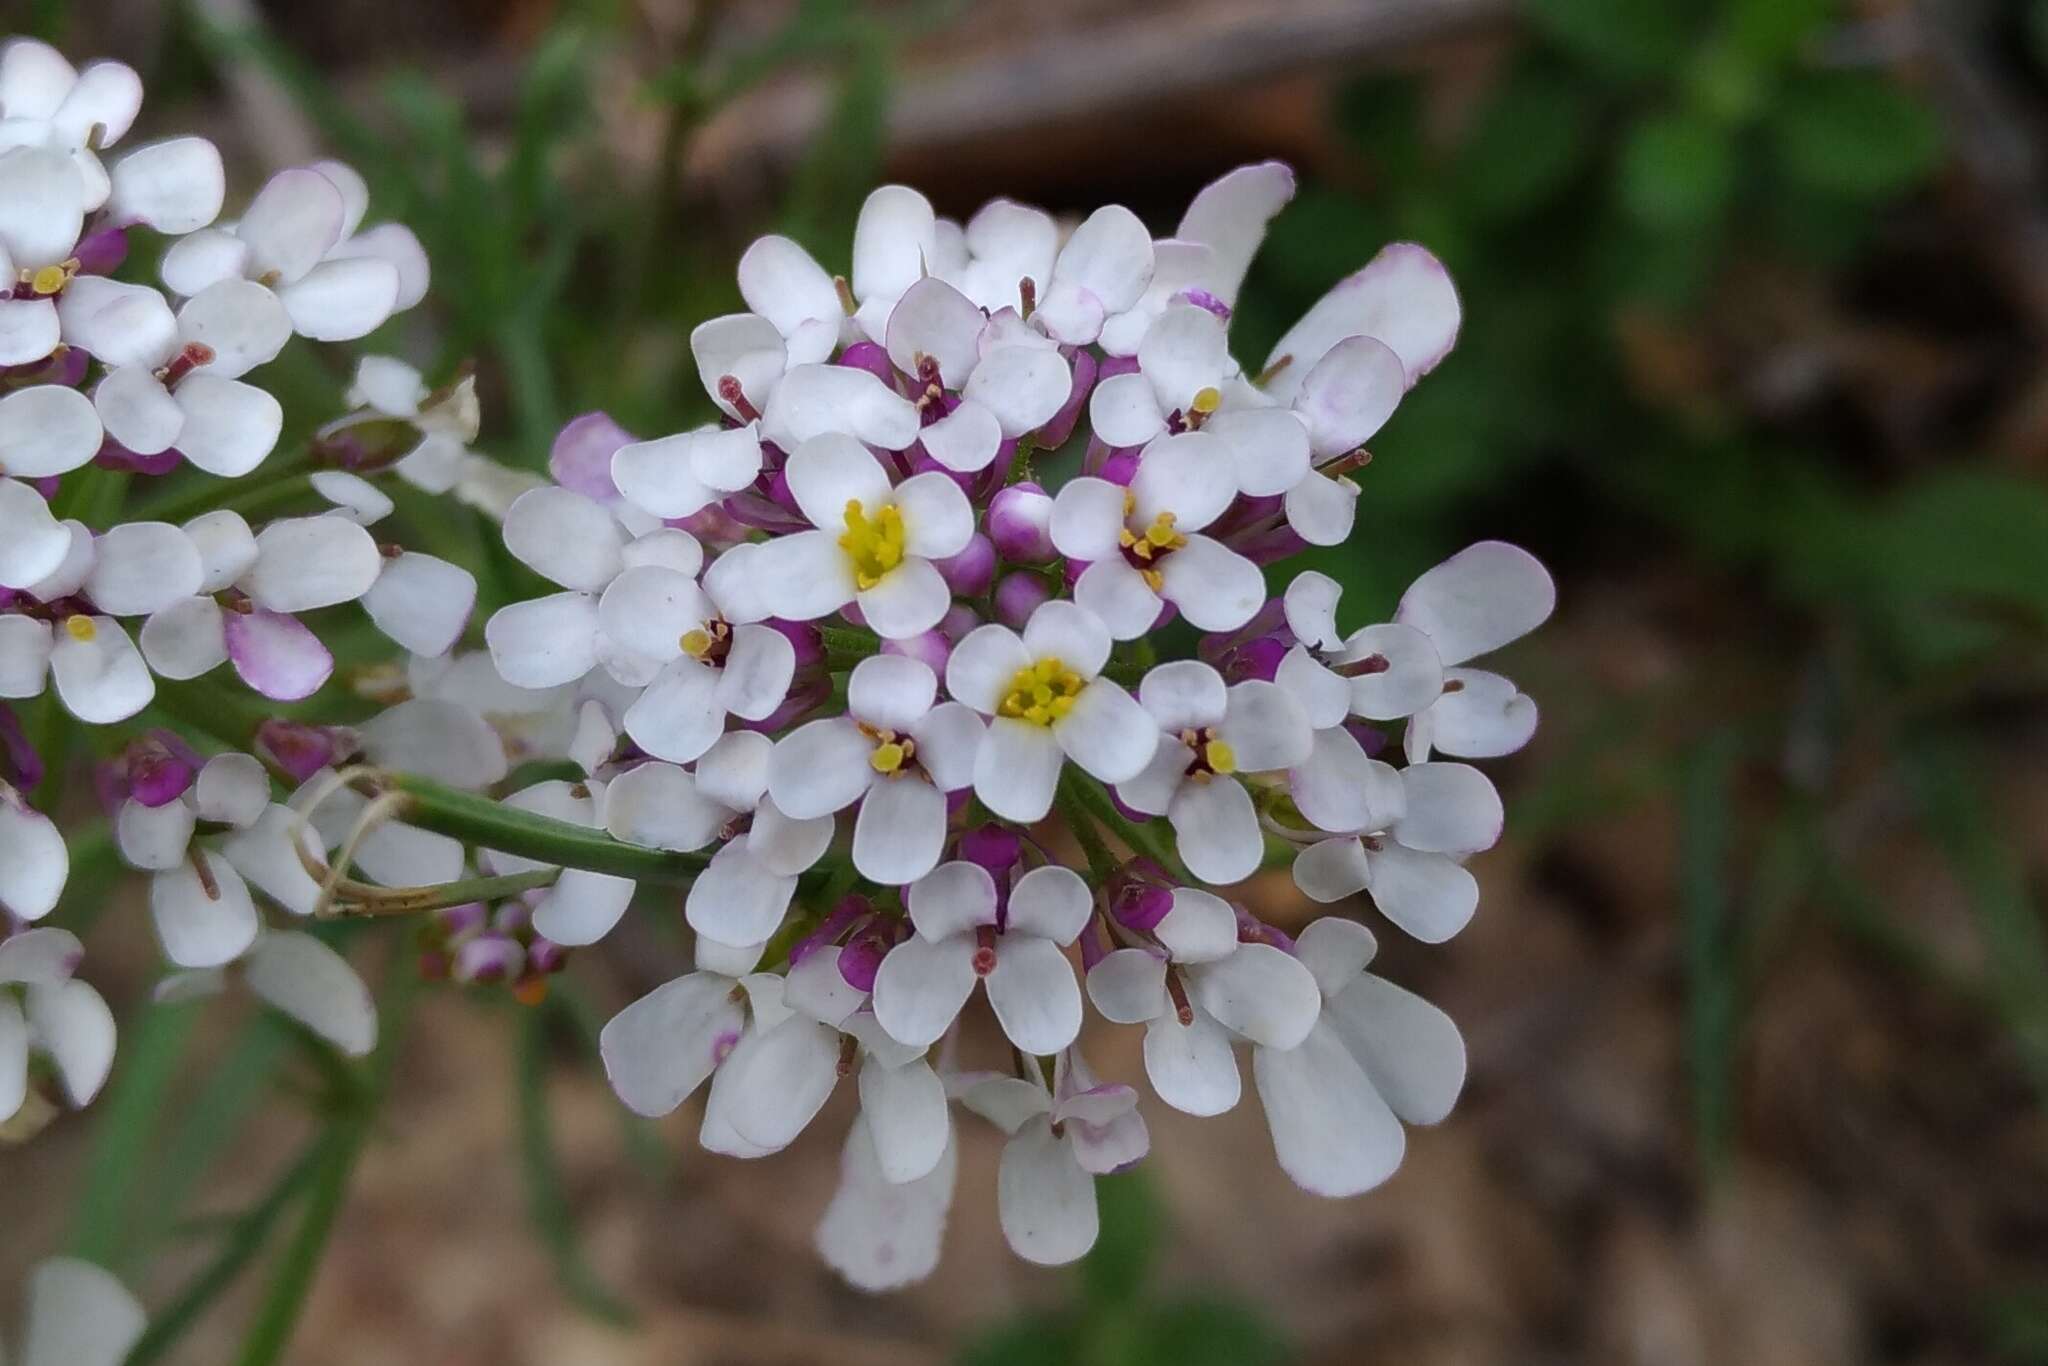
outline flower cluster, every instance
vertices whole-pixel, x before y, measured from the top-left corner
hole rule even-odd
[[[1291,936],[1229,891],[1277,859],[1316,902],[1368,893],[1383,916],[1422,941],[1446,940],[1472,917],[1478,893],[1464,862],[1500,838],[1503,808],[1473,759],[1510,753],[1532,736],[1536,705],[1504,677],[1469,665],[1547,618],[1554,589],[1534,558],[1499,542],[1476,545],[1418,578],[1388,622],[1341,629],[1337,581],[1303,571],[1269,600],[1266,565],[1350,536],[1367,442],[1455,341],[1460,305],[1443,267],[1419,246],[1395,244],[1326,295],[1251,373],[1233,358],[1227,324],[1264,227],[1293,194],[1292,173],[1272,162],[1238,169],[1205,189],[1167,240],[1112,206],[1070,228],[1018,203],[993,201],[961,226],[900,185],[875,191],[859,216],[850,277],[833,276],[792,240],[764,237],[740,259],[744,312],[698,326],[691,349],[717,421],[646,441],[591,413],[562,432],[547,485],[521,494],[504,516],[505,547],[560,591],[502,608],[485,627],[492,661],[505,683],[568,695],[586,781],[534,801],[631,844],[711,854],[683,900],[697,967],[624,1009],[602,1032],[602,1056],[620,1098],[644,1115],[668,1113],[709,1082],[700,1141],[719,1153],[758,1158],[792,1143],[848,1075],[860,1094],[840,1188],[817,1233],[823,1256],[854,1283],[877,1289],[917,1279],[934,1265],[955,1179],[953,1101],[1004,1130],[1000,1219],[1014,1250],[1041,1264],[1080,1257],[1098,1231],[1092,1179],[1145,1157],[1150,1140],[1133,1086],[1098,1079],[1078,1050],[1086,999],[1106,1021],[1144,1026],[1144,1070],[1162,1102],[1200,1116],[1235,1106],[1245,1045],[1281,1166],[1304,1188],[1334,1197],[1374,1187],[1401,1161],[1404,1126],[1441,1120],[1463,1084],[1464,1045],[1442,1011],[1369,971],[1374,935],[1354,918],[1324,917]],[[629,909],[630,880],[572,870],[508,919],[550,949],[594,943]],[[979,1034],[962,1023],[979,987],[1009,1048],[1009,1065],[989,1071],[963,1062]],[[519,945],[477,906],[461,929],[515,975]]]
[[[92,987],[73,977],[80,945],[67,930],[35,925],[56,907],[69,875],[70,853],[50,816],[29,804],[46,766],[13,708],[50,693],[76,723],[102,729],[100,787],[121,858],[151,875],[150,908],[167,957],[183,970],[163,990],[190,994],[233,967],[256,991],[352,1051],[366,1050],[375,1022],[362,984],[334,950],[304,934],[266,932],[241,870],[288,850],[289,813],[270,799],[274,771],[246,752],[202,758],[175,735],[139,724],[162,682],[187,683],[226,665],[251,692],[279,703],[310,697],[335,672],[334,656],[302,615],[354,602],[396,644],[429,657],[450,652],[467,625],[477,588],[467,569],[378,542],[369,529],[394,506],[362,473],[387,466],[421,487],[448,487],[463,470],[477,409],[466,381],[435,395],[395,361],[366,360],[353,397],[363,409],[322,432],[300,478],[326,510],[253,524],[230,504],[234,486],[271,458],[285,419],[259,372],[295,336],[326,342],[361,338],[424,297],[429,269],[416,237],[399,224],[364,226],[369,192],[358,173],[335,161],[282,171],[264,184],[232,224],[220,220],[228,196],[222,158],[207,140],[184,135],[114,152],[138,116],[144,89],[134,70],[114,61],[76,68],[44,43],[17,38],[0,47],[0,1123],[39,1112],[31,1053],[48,1057],[62,1098],[82,1105],[99,1089],[113,1057],[114,1020]],[[86,522],[93,480],[149,485],[185,470],[177,489],[133,497],[143,516]],[[158,280],[117,278],[138,233],[161,239]],[[366,415],[385,420],[374,441],[352,438]]]

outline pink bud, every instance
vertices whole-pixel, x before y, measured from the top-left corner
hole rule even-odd
[[[615,502],[620,496],[611,476],[611,460],[618,450],[638,439],[601,410],[580,415],[565,425],[555,438],[549,455],[549,472],[558,484],[602,502]]]
[[[983,618],[972,607],[962,603],[955,603],[947,612],[936,629],[954,645],[983,623]]]
[[[995,587],[994,603],[997,620],[1013,629],[1021,630],[1037,607],[1052,596],[1052,591],[1042,576],[1026,571],[1016,571],[1005,576]]]
[[[996,549],[988,536],[976,532],[962,551],[956,555],[933,562],[956,597],[978,597],[987,593],[993,580],[996,566]]]
[[[987,523],[989,536],[996,551],[1007,561],[1029,564],[1048,563],[1056,554],[1049,532],[1053,501],[1036,483],[1022,483],[1000,489],[991,501]]]
[[[943,675],[952,647],[951,641],[938,630],[931,630],[905,640],[883,640],[879,653],[899,655],[923,661],[936,673]]]

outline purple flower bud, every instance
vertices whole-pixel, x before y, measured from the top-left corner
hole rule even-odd
[[[996,549],[988,536],[976,532],[962,551],[956,555],[933,562],[955,595],[961,597],[978,597],[988,592],[996,570]]]
[[[0,780],[9,783],[21,792],[32,791],[43,780],[45,767],[14,711],[9,705],[0,702]]]
[[[1261,943],[1277,947],[1291,954],[1295,952],[1294,939],[1284,931],[1261,920],[1240,905],[1231,903],[1237,920],[1239,942],[1248,944]]]
[[[830,679],[821,677],[793,687],[790,694],[778,708],[767,717],[759,721],[740,721],[740,728],[771,734],[791,725],[829,698],[831,691]]]
[[[1233,548],[1257,565],[1265,566],[1293,556],[1307,549],[1308,543],[1290,526],[1282,524],[1232,541]]]
[[[795,666],[799,669],[822,662],[826,655],[822,633],[816,625],[806,622],[790,622],[775,617],[759,623],[782,634],[791,642],[795,652]]]
[[[887,952],[909,935],[909,923],[902,919],[876,916],[870,918],[850,939],[838,959],[838,966],[842,979],[857,990],[872,991],[878,969]]]
[[[639,440],[602,411],[593,411],[574,418],[561,429],[551,447],[548,471],[558,484],[608,505],[621,497],[611,477],[611,460],[618,450]]]
[[[846,347],[834,363],[838,365],[866,370],[873,374],[893,391],[898,389],[896,370],[885,348],[871,341],[862,341]]]
[[[1072,383],[1069,396],[1054,417],[1039,430],[1039,444],[1045,449],[1054,449],[1064,444],[1071,436],[1099,374],[1100,365],[1092,352],[1084,349],[1075,353],[1073,360]]]
[[[995,588],[994,603],[997,620],[1020,631],[1038,606],[1053,596],[1052,590],[1041,575],[1025,571],[1016,571],[1005,576]]]
[[[508,935],[520,935],[531,928],[532,914],[530,906],[523,901],[514,899],[501,903],[491,915],[491,930]]]
[[[1388,737],[1384,731],[1363,721],[1354,719],[1344,722],[1346,731],[1358,742],[1368,758],[1377,757],[1388,745]]]
[[[102,468],[132,472],[151,477],[161,477],[178,468],[183,461],[183,454],[172,448],[148,456],[132,452],[107,437],[93,463]]]
[[[995,550],[1007,561],[1029,564],[1049,563],[1056,554],[1049,532],[1053,501],[1038,484],[1027,482],[1005,487],[997,492],[990,504],[987,521],[988,533]]]
[[[483,930],[489,918],[489,909],[483,902],[470,902],[440,909],[434,913],[434,926],[451,944],[463,940]]]
[[[451,971],[455,980],[466,983],[492,983],[510,980],[518,975],[524,967],[525,952],[517,941],[505,935],[487,932],[470,939],[457,948]]]
[[[192,786],[202,762],[190,746],[172,732],[155,729],[142,734],[128,746],[123,759],[129,796],[144,807],[158,808],[178,799]]]
[[[336,765],[356,752],[360,742],[355,733],[347,728],[321,726],[280,718],[271,718],[259,724],[255,738],[255,747],[300,784],[310,779],[322,768]]]
[[[857,894],[842,897],[837,905],[821,924],[791,947],[788,960],[793,967],[823,946],[834,943],[853,926],[873,910],[866,898]]]
[[[1124,448],[1111,451],[1102,463],[1098,476],[1112,483],[1127,486],[1135,475],[1138,465],[1140,448]]]
[[[1290,649],[1287,643],[1275,636],[1265,636],[1247,642],[1229,652],[1222,670],[1227,680],[1233,683],[1254,680],[1271,682],[1276,678],[1278,669]]]
[[[108,228],[86,235],[75,246],[73,254],[78,261],[80,274],[108,275],[120,267],[129,252],[125,228]]]
[[[530,975],[546,976],[559,972],[566,966],[570,954],[567,948],[537,934],[527,948],[527,970]]]
[[[1148,932],[1154,929],[1173,908],[1173,894],[1170,888],[1142,882],[1128,881],[1120,886],[1111,901],[1111,910],[1118,922],[1135,931]]]
[[[931,630],[904,640],[891,639],[881,642],[880,653],[887,655],[898,655],[919,660],[927,664],[936,674],[943,675],[952,647],[951,641],[938,630]]]
[[[1232,317],[1232,308],[1211,292],[1197,288],[1191,288],[1180,292],[1175,298],[1205,309],[1226,322]]]
[[[957,603],[949,608],[936,629],[955,645],[969,633],[983,623],[982,617],[971,607],[965,604]]]
[[[979,864],[999,879],[1017,864],[1022,854],[1022,841],[1015,829],[995,824],[985,824],[963,833],[958,844],[958,857]]]

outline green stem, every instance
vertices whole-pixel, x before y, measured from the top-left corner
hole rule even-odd
[[[1069,769],[1063,778],[1058,797],[1059,808],[1073,834],[1082,847],[1090,868],[1091,880],[1098,887],[1105,885],[1120,863],[1110,852],[1090,815],[1084,799],[1076,789],[1086,780],[1077,770]]]
[[[382,791],[403,792],[408,798],[400,818],[409,824],[473,844],[564,867],[573,867],[651,882],[676,885],[689,884],[708,861],[703,855],[664,851],[618,841],[604,832],[505,806],[495,798],[452,788],[425,778],[403,773],[378,773],[359,780],[370,796]]]
[[[527,891],[550,886],[560,877],[559,869],[547,868],[514,874],[480,877],[410,888],[379,889],[375,900],[337,905],[333,913],[339,918],[379,917],[414,914],[477,902],[492,902],[507,899]]]
[[[1094,780],[1077,774],[1072,789],[1086,810],[1133,853],[1152,859],[1178,878],[1192,882],[1169,839],[1162,836],[1156,824],[1149,822],[1141,824],[1128,819],[1117,809],[1104,788]]]
[[[302,450],[292,456],[267,462],[260,476],[252,479],[234,480],[196,474],[181,486],[157,498],[144,500],[133,510],[136,518],[177,522],[206,511],[222,508],[245,509],[264,506],[265,500],[277,497],[275,489],[288,485],[293,491],[310,490],[309,476],[310,454]]]

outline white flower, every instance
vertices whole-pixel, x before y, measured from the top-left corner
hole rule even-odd
[[[1100,1229],[1093,1176],[1125,1170],[1147,1155],[1150,1135],[1137,1109],[1137,1093],[1128,1085],[1098,1083],[1077,1050],[1063,1049],[1056,1060],[1054,1087],[1049,1092],[1042,1080],[969,1073],[951,1079],[950,1087],[965,1105],[1009,1134],[997,1173],[999,1218],[1007,1241],[1017,1255],[1039,1265],[1062,1265],[1081,1258],[1093,1245]]]
[[[881,1148],[864,1112],[852,1123],[842,1153],[840,1182],[816,1230],[815,1243],[824,1260],[857,1288],[873,1292],[891,1291],[924,1279],[936,1268],[957,1174],[958,1148],[948,1114],[946,1140],[938,1161],[926,1175],[907,1182],[892,1182],[883,1168]]]
[[[376,1046],[378,1019],[373,995],[353,966],[337,951],[308,932],[261,930],[238,958],[222,967],[193,969],[168,975],[155,987],[154,998],[159,1003],[200,999],[221,992],[231,978],[238,978],[261,1000],[323,1038],[349,1057],[366,1057]]]
[[[858,802],[851,858],[863,876],[883,886],[914,882],[937,866],[947,827],[947,793],[970,786],[984,727],[972,709],[956,701],[934,705],[938,680],[928,665],[908,657],[879,655],[861,661],[848,678],[847,715],[811,721],[777,742],[769,767],[769,793],[783,814],[798,821],[829,815]]]
[[[695,778],[699,791],[731,813],[726,840],[692,884],[684,905],[688,924],[701,935],[736,946],[763,944],[780,924],[794,894],[798,876],[816,863],[830,844],[837,824],[830,814],[797,821],[783,814],[767,793],[774,744],[766,735],[744,731],[727,734],[697,761]]]
[[[1443,694],[1410,721],[1403,739],[1411,763],[1426,760],[1433,750],[1468,758],[1494,757],[1518,751],[1532,737],[1538,718],[1536,703],[1500,674],[1458,666],[1520,638],[1547,619],[1556,606],[1555,584],[1540,562],[1527,552],[1501,541],[1477,543],[1424,573],[1409,587],[1396,611],[1395,621],[1427,634],[1445,665]]]
[[[1006,199],[995,199],[982,206],[963,227],[950,220],[938,220],[936,249],[930,274],[947,282],[983,311],[992,313],[1008,308],[1021,310],[1042,294],[1049,283],[1060,244],[1058,224],[1044,211]]]
[[[1167,817],[1175,831],[1182,860],[1198,879],[1221,886],[1239,881],[1258,869],[1264,843],[1252,799],[1235,775],[1286,769],[1308,758],[1313,745],[1309,724],[1299,705],[1277,685],[1254,680],[1226,687],[1222,675],[1200,661],[1178,661],[1154,667],[1140,683],[1139,699],[1161,732],[1153,759],[1139,776],[1117,786],[1120,799],[1137,811]]]
[[[37,927],[0,939],[0,1125],[14,1117],[27,1100],[29,1055],[35,1050],[48,1055],[70,1104],[77,1109],[89,1103],[104,1082],[113,1060],[116,1029],[112,1014],[96,990],[72,975],[83,955],[78,939],[69,932],[55,927]]]
[[[926,451],[941,464],[962,473],[986,469],[1003,442],[1037,429],[1058,413],[1072,391],[1072,376],[1068,363],[1049,340],[1029,328],[1009,325],[1017,315],[1009,310],[990,320],[964,295],[939,278],[925,278],[906,291],[888,320],[886,345],[893,364],[921,387],[921,408],[949,391],[962,395],[950,411],[929,420],[920,435]]]
[[[1155,263],[1153,242],[1142,222],[1129,209],[1111,204],[1095,211],[1069,235],[1054,261],[1049,282],[1029,321],[1062,345],[1087,345],[1099,338],[1106,320],[1137,305],[1154,275]]]
[[[1363,970],[1377,948],[1370,933],[1352,922],[1328,916],[1311,924],[1296,941],[1297,960],[1309,970],[1321,995],[1321,1009],[1302,1039],[1292,1047],[1262,1046],[1253,1049],[1254,1076],[1281,1167],[1304,1190],[1330,1197],[1354,1195],[1378,1185],[1397,1169],[1406,1147],[1402,1123],[1432,1125],[1447,1115],[1463,1085],[1466,1063],[1463,1041],[1451,1019],[1431,1003]]]
[[[319,341],[351,340],[365,335],[424,294],[427,270],[424,256],[411,232],[394,224],[356,234],[367,204],[367,192],[359,175],[339,163],[326,162],[273,175],[234,227],[204,229],[183,238],[164,255],[163,282],[179,295],[198,296],[228,280],[251,282],[266,298],[249,295],[249,310],[267,315],[267,336],[281,328]]]
[[[1121,686],[1099,675],[1112,649],[1108,631],[1089,611],[1069,601],[1053,600],[1038,606],[1021,635],[998,623],[978,627],[958,643],[946,663],[947,692],[990,719],[988,733],[975,760],[975,793],[994,814],[1023,823],[1037,822],[1049,812],[1064,759],[1069,757],[1097,779],[1114,784],[1135,777],[1150,760],[1156,746],[1151,719]]]
[[[112,1274],[87,1261],[66,1257],[42,1260],[31,1272],[27,1285],[25,1315],[18,1357],[19,1366],[121,1366],[148,1326],[143,1308]]]
[[[1336,608],[1342,589],[1333,579],[1314,571],[1303,571],[1290,582],[1283,598],[1285,622],[1295,641],[1277,669],[1275,681],[1295,696],[1318,729],[1339,726],[1348,715],[1373,720],[1397,720],[1415,715],[1441,695],[1444,675],[1440,658],[1431,638],[1414,627],[1392,622],[1363,627],[1344,637],[1336,626]]]
[[[102,432],[100,420],[90,400],[76,390],[52,384],[21,388],[0,398],[0,472],[22,478],[37,479],[67,473],[89,462],[100,450]],[[9,301],[0,297],[0,367],[11,363],[6,353]],[[54,308],[50,344],[56,345]],[[6,262],[0,258],[0,272],[4,272]]]
[[[600,1053],[609,1082],[627,1108],[650,1119],[666,1115],[682,1104],[734,1049],[748,1023],[747,1000],[753,987],[772,994],[780,1007],[781,978],[751,972],[754,960],[734,961],[729,950],[700,939],[697,952],[698,970],[663,984],[621,1010],[600,1031]]]
[[[1144,933],[1118,922],[1118,933],[1133,942],[1104,954],[1087,972],[1088,996],[1104,1018],[1118,1024],[1145,1024],[1144,1056],[1147,1073],[1159,1098],[1183,1112],[1207,1117],[1234,1108],[1242,1087],[1229,1033],[1189,992],[1202,966],[1232,958],[1240,949],[1236,914],[1224,900],[1198,889],[1179,887],[1171,890],[1169,910]]]
[[[735,428],[712,424],[657,440],[626,445],[614,454],[611,465],[612,480],[626,500],[652,517],[663,519],[687,517],[754,483],[763,465],[758,422],[750,422]]]
[[[1383,913],[1419,940],[1434,943],[1450,938],[1469,921],[1478,903],[1478,885],[1461,861],[1499,841],[1503,819],[1501,802],[1489,779],[1469,765],[1437,761],[1412,764],[1400,771],[1365,757],[1357,742],[1341,729],[1317,732],[1317,755],[1292,774],[1295,805],[1314,822],[1332,831],[1350,827],[1351,833],[1307,845],[1294,861],[1294,880],[1306,895],[1325,904],[1368,890]]]
[[[1238,493],[1228,445],[1207,431],[1159,436],[1144,449],[1128,489],[1094,476],[1072,479],[1055,497],[1050,536],[1062,554],[1089,564],[1075,583],[1074,599],[1102,619],[1115,639],[1136,639],[1152,628],[1164,602],[1171,602],[1198,630],[1231,631],[1250,620],[1264,599],[1264,580],[1256,564],[1201,533],[1227,509]]]
[[[850,285],[827,274],[802,246],[785,237],[769,236],[757,240],[739,260],[739,288],[749,308],[770,321],[785,340],[790,366],[803,365],[828,358],[841,340],[854,341],[860,332],[880,343],[898,298],[926,273],[936,254],[936,219],[928,200],[913,189],[893,184],[876,189],[865,200],[856,223]]]
[[[910,1046],[929,1046],[948,1030],[978,983],[985,981],[990,1002],[1008,1038],[1027,1055],[1047,1055],[1067,1046],[1078,1034],[1082,1016],[1080,992],[1063,950],[1085,927],[1093,902],[1087,883],[1072,869],[1045,864],[1018,877],[1001,904],[993,875],[979,864],[962,860],[940,865],[909,888],[906,900],[916,935],[891,949],[882,962],[875,981],[875,1015],[890,1036]]]
[[[253,826],[268,808],[270,785],[262,764],[250,755],[230,752],[208,759],[183,794],[153,806],[128,796],[115,815],[116,846],[129,866],[152,872],[148,903],[164,956],[182,968],[216,968],[234,960],[251,946],[261,926],[249,888],[229,861],[208,849],[190,847],[199,821],[241,830]]]
[[[877,459],[856,440],[842,433],[811,437],[793,451],[785,471],[791,493],[813,529],[764,542],[755,555],[764,603],[773,615],[795,621],[814,620],[856,603],[869,626],[886,639],[908,639],[936,627],[953,598],[934,561],[960,553],[974,536],[975,514],[958,485],[946,472],[932,471],[894,483]]]

